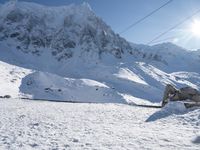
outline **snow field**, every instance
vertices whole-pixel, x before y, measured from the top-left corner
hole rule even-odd
[[[102,150],[113,149],[123,150],[132,149],[176,149],[187,150],[191,149],[198,150],[200,145],[199,136],[200,138],[200,114],[200,109],[195,109],[188,111],[181,108],[175,112],[170,110],[174,109],[170,105],[162,110],[137,107],[120,104],[83,104],[61,103],[39,101],[9,100],[4,100],[0,99],[0,149],[104,149]],[[148,119],[155,115],[156,113],[158,118]],[[162,114],[163,111],[168,112],[167,115]]]

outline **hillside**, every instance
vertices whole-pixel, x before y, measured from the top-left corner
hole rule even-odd
[[[43,99],[51,99],[84,102],[111,102],[122,103],[143,102],[147,103],[152,102],[161,102],[163,91],[166,84],[170,83],[178,87],[189,86],[200,89],[200,75],[199,63],[200,61],[199,52],[193,52],[182,48],[170,43],[165,43],[158,45],[152,46],[132,44],[113,32],[111,28],[100,18],[96,16],[88,4],[63,6],[59,7],[49,7],[27,2],[9,2],[2,5],[0,11],[0,66],[2,71],[0,80],[1,86],[1,96],[8,94],[15,98],[24,97]],[[10,86],[12,90],[8,90]],[[15,74],[20,77],[17,78]]]

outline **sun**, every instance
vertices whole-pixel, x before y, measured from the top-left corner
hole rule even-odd
[[[191,30],[192,34],[196,37],[199,37],[200,39],[200,20],[194,20],[191,25]]]

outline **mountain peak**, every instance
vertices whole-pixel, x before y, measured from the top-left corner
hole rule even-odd
[[[95,56],[98,58],[103,53],[107,53],[113,55],[118,58],[121,58],[124,53],[132,50],[132,49],[129,43],[118,35],[114,33],[110,27],[100,18],[95,15],[88,3],[84,3],[80,5],[75,5],[75,4],[64,6],[50,7],[28,2],[16,2],[15,5],[10,1],[2,6],[0,13],[1,17],[0,18],[0,41],[8,42],[12,40],[12,42],[8,45],[15,45],[17,49],[22,51],[26,53],[33,53],[39,55],[43,53],[44,49],[48,49],[59,61],[63,59],[71,58],[73,54],[79,55],[78,57],[83,54]]]
[[[154,46],[165,47],[177,47],[183,49],[185,49],[171,42],[164,42],[164,43],[153,45],[154,48]]]
[[[86,10],[92,11],[92,9],[89,3],[85,2],[83,2],[82,5]]]

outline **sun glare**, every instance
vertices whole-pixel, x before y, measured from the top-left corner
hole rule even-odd
[[[191,25],[191,31],[193,34],[195,36],[200,38],[200,20],[194,20]]]

